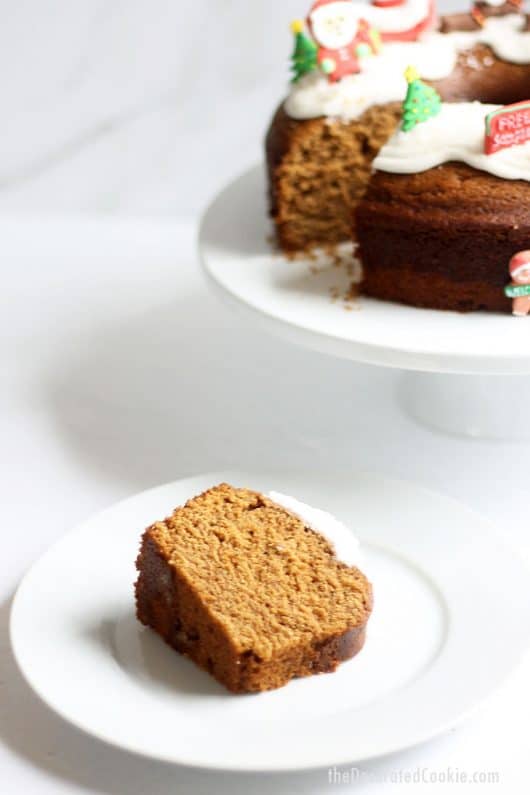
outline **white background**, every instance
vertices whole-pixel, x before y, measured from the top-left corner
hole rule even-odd
[[[2,133],[0,137],[0,301],[2,506],[4,547],[0,560],[1,639],[0,674],[0,793],[90,793],[114,795],[164,795],[168,793],[297,793],[401,791],[398,786],[328,787],[326,773],[264,778],[216,776],[169,768],[114,751],[71,729],[37,701],[18,676],[7,643],[8,604],[21,574],[50,543],[93,512],[151,485],[207,470],[234,467],[363,468],[414,480],[456,497],[493,519],[507,540],[530,556],[528,493],[530,447],[525,443],[470,442],[431,434],[404,417],[396,398],[400,375],[299,350],[247,328],[208,293],[197,268],[194,224],[179,221],[179,215],[194,215],[218,184],[259,157],[262,133],[285,82],[285,59],[291,48],[287,21],[307,11],[304,2],[87,0],[4,3],[0,2],[0,95],[2,99]],[[491,792],[528,793],[528,715],[530,711],[529,659],[497,695],[462,727],[423,747],[364,768],[379,773],[416,768],[500,771],[502,784]],[[509,587],[499,572],[492,572],[492,587]],[[484,640],[484,665],[495,632]],[[462,791],[439,785],[434,792]]]
[[[307,13],[309,0],[7,0],[0,0],[0,96],[2,103],[2,131],[0,137],[0,210],[43,210],[170,214],[197,211],[226,179],[261,156],[261,144],[265,128],[287,84],[292,41],[288,22]],[[442,8],[462,7],[462,0],[449,0]]]

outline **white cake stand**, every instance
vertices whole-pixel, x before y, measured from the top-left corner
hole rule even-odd
[[[209,281],[216,291],[255,324],[296,344],[355,361],[407,370],[401,386],[404,405],[419,421],[450,433],[496,438],[516,438],[524,436],[530,402],[530,319],[487,313],[464,314],[417,309],[361,297],[351,301],[343,301],[352,279],[346,268],[330,263],[302,260],[290,261],[273,250],[267,213],[264,169],[256,166],[224,189],[207,210],[201,224],[199,245],[202,264]]]

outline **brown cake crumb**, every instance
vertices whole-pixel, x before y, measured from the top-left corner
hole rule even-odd
[[[269,130],[266,143],[269,178],[271,214],[275,223],[279,245],[284,252],[301,251],[338,244],[350,239],[353,209],[364,193],[371,175],[373,159],[394,131],[400,117],[401,103],[393,103],[383,106],[374,106],[357,119],[349,122],[321,118],[299,121],[290,118],[282,107],[278,110]]]
[[[233,692],[263,691],[285,685],[291,678],[334,671],[339,663],[355,655],[362,648],[372,604],[371,586],[360,570],[340,563],[328,541],[286,510],[259,493],[221,484],[176,509],[171,517],[148,528],[143,537],[137,564],[139,575],[136,585],[137,616],[142,623],[153,628],[169,645],[188,656]]]

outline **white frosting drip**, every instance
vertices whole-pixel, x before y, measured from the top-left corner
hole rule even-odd
[[[365,6],[362,10],[361,15],[377,29],[381,32],[401,32],[409,30],[413,28],[428,17],[429,13],[429,4],[428,0],[408,0],[405,4],[400,6],[383,8],[371,5]]]
[[[299,518],[308,527],[324,535],[332,544],[339,560],[350,566],[359,566],[360,558],[360,545],[358,540],[352,532],[341,522],[332,515],[326,512],[303,503],[290,496],[271,491],[267,496],[274,502]]]
[[[488,44],[497,55],[504,60],[515,63],[530,63],[530,33],[522,32],[521,28],[525,23],[525,18],[515,13],[507,16],[487,19],[483,28],[470,32],[458,32],[445,34],[427,33],[417,42],[398,42],[385,44],[380,54],[363,60],[363,71],[356,75],[349,76],[336,83],[332,83],[319,71],[312,72],[294,84],[284,106],[287,114],[294,119],[308,119],[324,116],[348,121],[359,116],[370,106],[405,99],[407,85],[403,74],[408,65],[414,65],[422,77],[429,80],[440,80],[450,75],[455,67],[459,52],[469,49],[478,42]]]
[[[346,121],[357,117],[371,106],[404,99],[408,87],[403,72],[412,63],[424,78],[434,80],[442,79],[454,70],[458,53],[443,34],[434,33],[417,42],[391,43],[385,45],[380,54],[363,61],[363,71],[358,74],[349,76],[336,83],[330,83],[326,76],[317,71],[310,73],[294,84],[285,106],[286,114],[297,119],[305,119],[323,116],[338,118]]]
[[[463,162],[474,168],[508,180],[519,179],[530,181],[530,142],[502,150],[487,156],[484,151],[485,125],[485,116],[502,106],[474,103],[444,103],[439,114],[424,122],[418,124],[408,132],[398,131],[381,150],[373,164],[375,169],[392,173],[408,174],[421,172],[451,161]]]
[[[491,17],[485,20],[484,26],[475,31],[467,32],[456,32],[445,34],[453,44],[457,51],[467,50],[479,43],[489,45],[495,54],[501,59],[508,62],[519,64],[530,63],[530,33],[522,30],[526,24],[526,18],[518,14],[511,14],[500,17]]]

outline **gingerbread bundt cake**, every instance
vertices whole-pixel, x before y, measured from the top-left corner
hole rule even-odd
[[[480,4],[469,13],[442,17],[434,31],[431,5],[425,0],[425,25],[418,34],[410,14],[422,4],[405,0],[391,11],[339,0],[316,0],[308,19],[312,40],[296,25],[297,44],[293,58],[295,77],[288,97],[276,114],[266,139],[271,209],[280,248],[289,253],[338,244],[352,236],[359,242],[364,274],[364,290],[372,296],[435,308],[510,310],[511,304],[505,292],[510,258],[521,249],[530,248],[527,212],[529,187],[525,158],[530,159],[524,144],[502,153],[462,161],[460,150],[472,146],[479,155],[478,129],[487,116],[530,97],[530,19],[511,4],[496,7]],[[397,131],[402,115],[402,103],[406,92],[405,69],[414,64],[425,83],[434,88],[444,102],[441,114],[410,132]],[[451,158],[459,163],[446,164],[447,152],[438,144],[438,160],[425,170],[411,154],[423,141],[443,134],[444,124],[453,139],[455,114],[467,120],[460,147],[453,146]],[[357,32],[348,50],[350,71],[333,80],[321,66],[329,56],[331,43],[346,45],[348,15],[336,15],[343,7],[355,8]],[[408,30],[392,32],[382,27],[382,48],[368,51],[364,38],[378,39],[369,25],[388,18],[397,28],[401,13]],[[404,147],[397,174],[389,164],[399,146]],[[509,173],[497,163],[515,158],[520,165]],[[446,103],[464,103],[452,111]],[[359,25],[361,12],[370,22]]]

